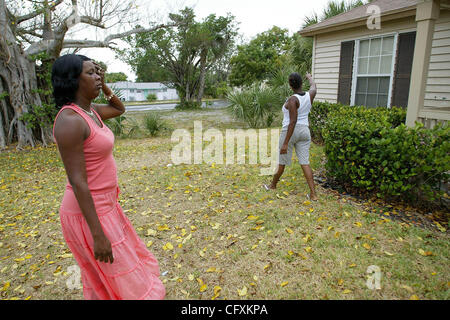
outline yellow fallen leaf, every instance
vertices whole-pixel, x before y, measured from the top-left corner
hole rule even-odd
[[[153,241],[149,241],[147,244],[147,247],[151,247],[153,243]]]
[[[434,254],[430,251],[425,251],[422,249],[420,249],[418,250],[419,254],[420,254],[424,256],[430,256]]]
[[[343,279],[339,279],[338,281],[338,285],[341,286],[343,285],[344,281]]]
[[[441,232],[446,232],[446,229],[438,222],[436,221],[434,222],[438,228]]]
[[[420,300],[418,296],[416,295],[412,295],[410,298],[410,300]]]
[[[285,231],[290,234],[294,233],[293,232],[293,230],[289,228],[286,228]]]
[[[206,291],[207,290],[207,286],[208,285],[204,284],[200,287],[199,291],[202,292]]]
[[[148,229],[147,232],[147,236],[154,236],[158,233],[156,231],[152,229]]]
[[[303,204],[308,206],[309,205],[312,203],[308,200],[307,200],[303,202]]]
[[[162,225],[161,227],[161,225],[157,227],[158,231],[161,231],[170,230],[170,229],[166,223],[165,225]]]
[[[220,286],[215,286],[213,290],[214,290],[214,295],[218,295],[222,289]]]
[[[239,297],[240,296],[246,296],[247,294],[247,287],[245,286],[241,289],[237,289]]]
[[[8,290],[8,289],[10,286],[10,281],[9,281],[5,283],[0,291],[4,291]]]
[[[163,250],[167,251],[168,250],[173,250],[174,246],[173,248],[173,245],[169,242],[167,243],[163,246]]]
[[[306,236],[301,239],[306,243],[307,242],[311,239],[311,237],[308,233]]]
[[[214,267],[212,267],[206,270],[207,273],[215,272],[216,270],[216,268]]]
[[[360,222],[355,222],[354,225],[358,227],[362,227],[362,223]]]
[[[284,287],[290,282],[286,281],[280,284],[281,287]]]
[[[291,249],[290,251],[289,249],[288,254],[290,256],[294,255],[294,253]]]
[[[219,298],[220,293],[222,289],[220,286],[215,286],[214,289],[214,297],[213,295],[212,300],[215,300],[218,296]]]
[[[395,255],[387,251],[384,251],[385,254],[389,256],[392,256]]]
[[[189,276],[188,274],[188,279],[189,281],[193,281],[194,279],[194,275],[190,274]]]
[[[370,250],[371,246],[369,244],[365,243],[364,242],[363,246],[365,249]]]
[[[310,247],[307,247],[303,249],[308,253],[310,253],[314,250]]]
[[[342,291],[343,294],[347,294],[352,293],[352,290],[346,289]]]
[[[353,263],[349,265],[349,268],[357,267],[355,266],[357,265]]]

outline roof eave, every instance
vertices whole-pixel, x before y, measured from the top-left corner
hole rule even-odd
[[[332,32],[361,26],[367,23],[368,16],[363,17],[347,21],[343,23],[339,23],[328,25],[321,27],[315,28],[308,30],[308,28],[298,31],[299,34],[304,37],[311,37],[319,34]],[[399,10],[387,12],[381,15],[382,23],[393,20],[417,15],[416,14],[416,7],[415,6],[404,9],[404,8]]]

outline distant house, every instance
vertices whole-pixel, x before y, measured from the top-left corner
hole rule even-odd
[[[110,83],[106,84],[111,88],[114,88],[120,90],[122,97],[122,101],[146,101],[149,94],[155,94],[158,100],[175,100],[179,98],[175,89],[169,88],[165,85],[161,83],[157,82],[144,83],[124,82],[117,82],[115,83]]]
[[[299,32],[302,36],[314,38],[312,65],[312,73],[318,88],[316,100],[335,102],[352,105],[381,106],[399,106],[407,108],[407,125],[413,126],[416,121],[424,123],[428,127],[433,127],[436,123],[450,120],[450,0],[375,0],[370,3],[303,29]],[[373,14],[369,6],[376,6],[380,12],[380,28],[368,27],[368,18]]]

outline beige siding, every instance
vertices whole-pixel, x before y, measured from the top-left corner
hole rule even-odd
[[[420,121],[424,123],[429,119],[450,120],[450,11],[441,11],[440,16],[435,25],[435,30],[433,35],[432,48],[429,65],[429,69],[425,94],[424,107],[419,112]],[[434,123],[429,125],[433,127]]]
[[[359,39],[372,36],[396,32],[404,32],[415,31],[416,25],[414,17],[400,19],[382,24],[380,30],[370,30],[365,27],[360,27],[342,31],[325,34],[316,35],[315,38],[313,57],[313,74],[317,87],[317,91],[316,100],[321,101],[337,102],[340,54],[340,50],[341,42],[346,41]]]

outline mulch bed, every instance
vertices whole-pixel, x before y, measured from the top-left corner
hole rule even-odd
[[[325,171],[316,171],[314,174],[314,179],[316,183],[329,192],[332,193],[344,202],[361,206],[364,211],[376,213],[384,218],[399,222],[407,226],[414,225],[425,229],[442,232],[450,233],[450,229],[447,227],[450,217],[448,205],[443,209],[427,209],[414,207],[410,204],[398,202],[392,202],[388,203],[381,199],[368,195],[363,195],[349,192],[342,186],[325,176]]]

